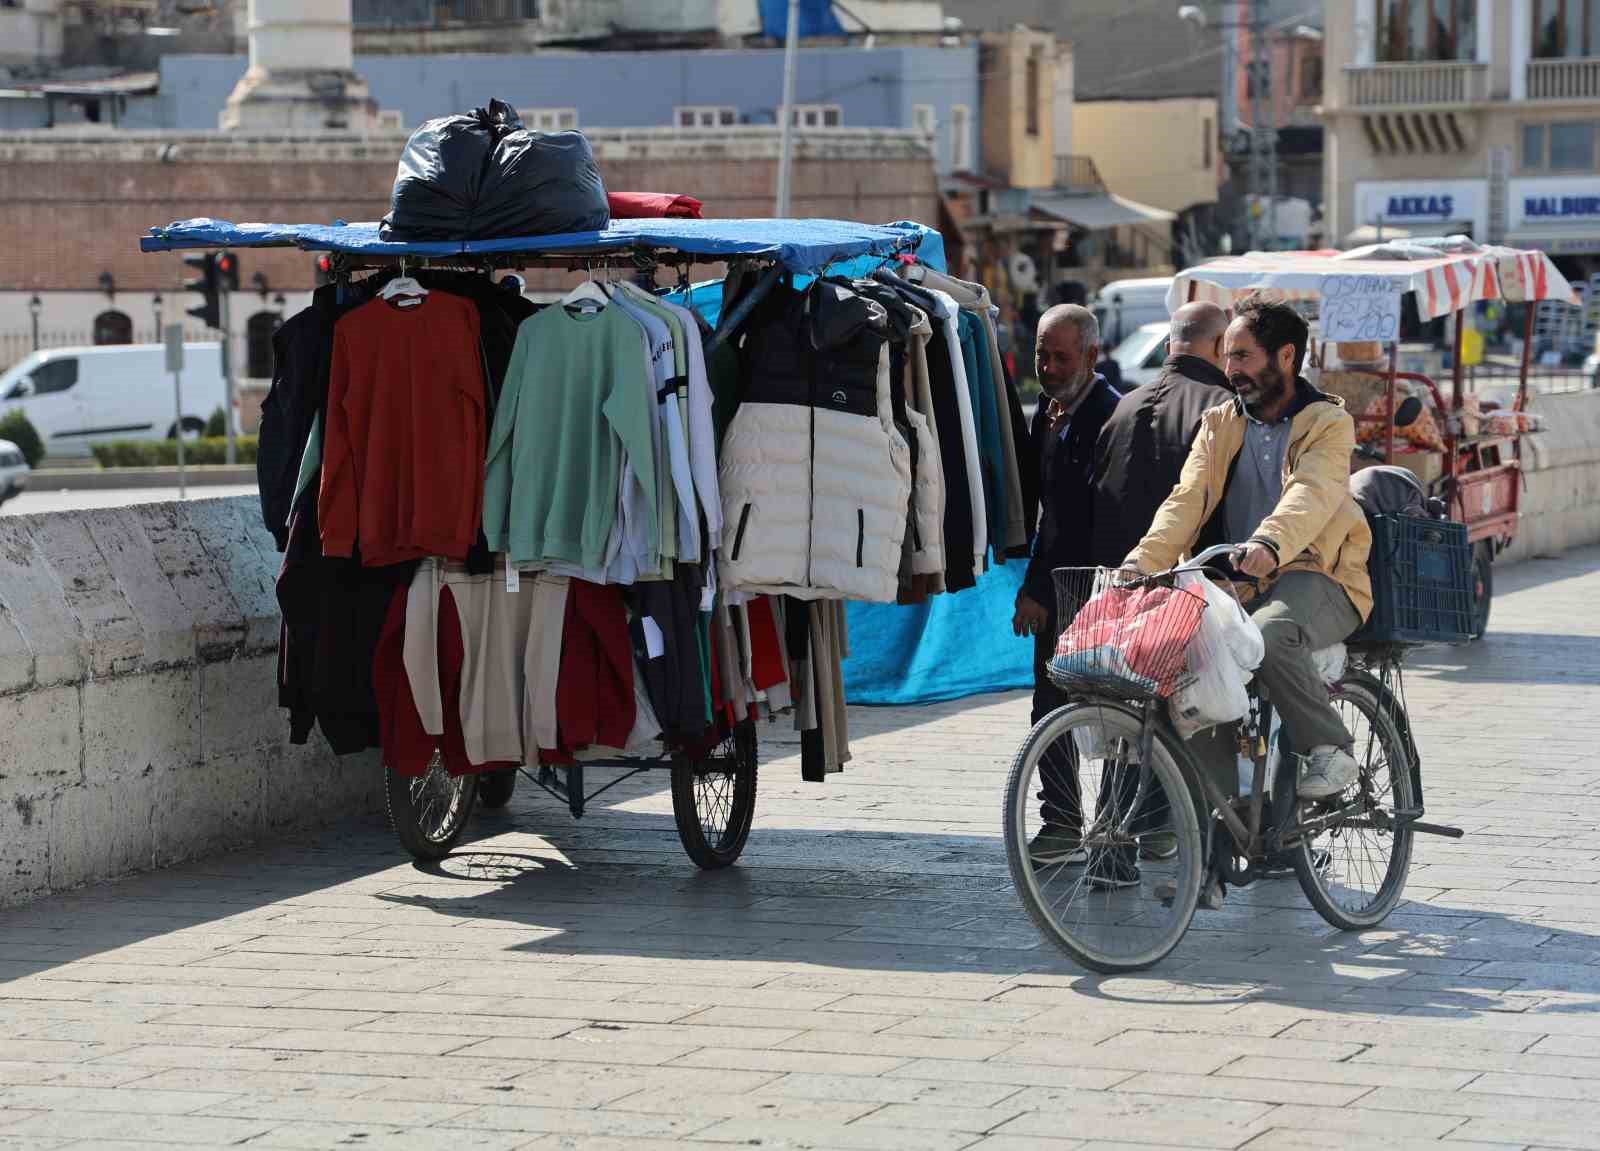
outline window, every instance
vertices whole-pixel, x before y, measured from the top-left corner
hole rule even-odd
[[[1600,121],[1589,120],[1523,124],[1522,131],[1522,165],[1524,169],[1556,172],[1569,171],[1593,171],[1596,165],[1597,151],[1596,142],[1600,132]]]
[[[838,127],[842,122],[842,112],[839,105],[796,104],[792,106],[791,124],[805,128]]]
[[[63,392],[72,388],[78,381],[78,360],[73,357],[51,359],[37,366],[31,373],[31,395],[42,395]],[[14,388],[11,398],[19,393]]]
[[[925,137],[931,137],[935,135],[937,126],[936,111],[932,104],[915,104],[912,109],[912,127],[916,133]]]
[[[1534,54],[1535,58],[1575,58],[1600,56],[1600,0],[1532,0],[1534,25],[1533,34]]]
[[[1039,136],[1041,129],[1040,103],[1041,97],[1040,86],[1040,76],[1041,68],[1039,51],[1031,51],[1025,63],[1025,103],[1026,131],[1029,136]]]
[[[1202,120],[1202,155],[1201,166],[1209,170],[1213,165],[1213,123],[1211,118],[1207,117]]]
[[[1324,61],[1319,51],[1308,53],[1303,60],[1300,76],[1301,80],[1300,94],[1302,101],[1312,101],[1321,100],[1323,93],[1323,75]]]
[[[1544,143],[1545,139],[1545,126],[1541,124],[1526,124],[1522,130],[1522,167],[1532,169],[1542,169],[1545,165]]]
[[[737,125],[739,119],[737,109],[731,106],[680,106],[675,109],[674,120],[675,125],[680,128],[708,128]]]
[[[131,318],[125,313],[117,310],[108,310],[96,316],[93,323],[93,344],[98,345],[124,345],[133,343],[133,326]]]
[[[282,314],[275,311],[259,311],[248,318],[246,329],[246,377],[254,379],[271,379],[274,371],[274,354],[272,337],[283,321]]]
[[[516,110],[526,129],[547,132],[571,130],[578,128],[578,118],[576,110],[572,108],[525,108]]]
[[[1548,161],[1550,170],[1592,170],[1595,165],[1595,121],[1573,121],[1549,125]]]
[[[404,127],[401,110],[395,109],[387,109],[378,111],[377,118],[377,126],[380,130],[389,131],[402,131]]]
[[[950,167],[956,171],[969,171],[972,165],[970,143],[970,110],[967,105],[957,104],[950,108]]]
[[[1379,0],[1378,59],[1383,62],[1470,61],[1476,59],[1476,0]]]

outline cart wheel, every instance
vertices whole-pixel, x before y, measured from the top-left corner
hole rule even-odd
[[[479,776],[471,773],[450,777],[437,751],[426,770],[421,776],[404,776],[385,766],[387,806],[391,824],[402,845],[417,859],[438,860],[445,857],[462,836],[476,796]]]
[[[481,773],[478,778],[477,801],[480,807],[487,810],[500,809],[507,805],[513,796],[517,781],[518,770],[514,767],[495,771]]]
[[[1492,545],[1489,541],[1479,541],[1473,548],[1473,569],[1474,591],[1472,629],[1472,639],[1481,639],[1486,632],[1492,602],[1493,586],[1492,560],[1493,556]]]
[[[672,766],[672,791],[675,820],[682,845],[690,858],[702,869],[718,869],[730,865],[740,856],[751,828],[757,784],[756,736],[753,723],[738,724],[732,735],[705,760],[678,760]]]

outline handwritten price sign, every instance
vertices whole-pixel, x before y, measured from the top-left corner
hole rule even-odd
[[[1329,275],[1323,278],[1321,286],[1321,335],[1323,339],[1335,341],[1393,341],[1398,337],[1400,325],[1401,295],[1385,278],[1371,276]]]

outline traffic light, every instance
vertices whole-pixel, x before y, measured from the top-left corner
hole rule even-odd
[[[195,254],[185,254],[182,258],[185,265],[199,273],[192,278],[186,279],[183,285],[185,291],[201,293],[202,301],[199,306],[186,309],[186,313],[200,320],[207,329],[219,329],[221,325],[220,295],[221,281],[218,265],[219,258],[216,253],[207,252]]]
[[[222,289],[231,292],[239,291],[240,277],[238,259],[231,251],[224,251],[217,254],[216,259],[216,265]]]
[[[324,252],[316,257],[314,265],[314,284],[319,287],[334,281],[333,267],[331,257]]]

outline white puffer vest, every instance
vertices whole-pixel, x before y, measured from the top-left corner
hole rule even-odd
[[[741,403],[722,441],[719,474],[724,516],[719,561],[721,586],[735,592],[784,594],[803,599],[848,598],[880,602],[895,601],[911,491],[910,448],[893,424],[888,342],[883,308],[840,285],[823,281],[801,294],[780,285],[755,309],[741,342]]]

